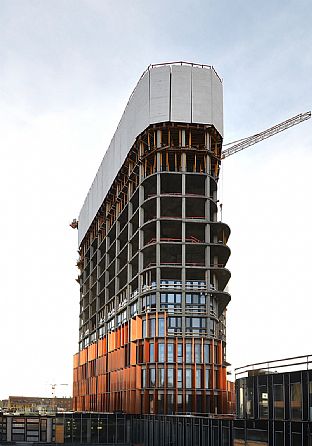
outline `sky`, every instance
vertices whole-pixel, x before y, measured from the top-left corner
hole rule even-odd
[[[310,0],[235,0],[38,0],[0,0],[0,266],[1,276],[0,301],[0,399],[12,395],[51,396],[51,384],[56,384],[56,396],[70,395],[72,383],[72,357],[78,348],[79,287],[76,281],[77,233],[68,226],[78,214],[131,93],[142,73],[149,64],[181,60],[213,65],[223,80],[225,143],[248,136],[294,115],[312,109],[312,8]],[[232,297],[227,314],[227,358],[233,368],[250,363],[311,353],[311,268],[312,234],[310,229],[312,216],[310,196],[312,188],[312,124],[311,119],[223,161],[219,198],[223,204],[223,219],[232,229],[229,245],[232,253],[228,266],[233,274],[228,287]]]

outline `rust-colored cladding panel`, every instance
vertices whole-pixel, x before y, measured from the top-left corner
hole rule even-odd
[[[78,379],[78,370],[76,367],[73,372],[73,382],[76,383],[77,383]]]
[[[85,349],[81,351],[80,350],[79,357],[79,365],[82,365],[87,363],[87,358],[88,360],[87,355],[88,351],[87,348]]]
[[[79,364],[79,353],[76,353],[73,358],[73,365],[74,369],[78,368]]]
[[[136,344],[135,342],[131,342],[130,345],[130,363],[131,365],[135,365],[136,363]]]
[[[158,338],[151,340],[141,340],[133,341],[125,346],[113,350],[108,353],[104,354],[105,342],[99,341],[97,348],[89,349],[89,359],[87,363],[83,362],[87,355],[86,351],[79,352],[83,363],[74,370],[74,384],[73,388],[74,402],[74,410],[84,410],[105,411],[122,410],[129,413],[147,413],[151,410],[157,413],[157,406],[158,402],[157,391],[142,389],[142,370],[147,368],[137,364],[137,351],[139,344],[147,364],[151,358],[149,346],[150,342],[154,342],[156,359],[158,355]],[[218,403],[218,412],[228,413],[228,405],[235,406],[230,400],[231,394],[226,378],[226,368],[221,365],[222,351],[222,343],[217,341],[212,342],[210,346],[210,356],[212,363],[204,365],[196,363],[193,352],[192,363],[186,367],[185,363],[177,364],[177,344],[183,344],[183,350],[186,355],[185,340],[176,339],[172,342],[176,347],[173,364],[164,363],[165,375],[168,368],[174,368],[175,384],[177,379],[177,369],[183,367],[185,377],[185,368],[192,369],[192,411],[196,411],[196,395],[202,397],[201,410],[205,409],[208,413],[215,410],[213,394],[210,390],[196,391],[196,381],[195,377],[197,369],[201,370],[201,384],[203,388],[207,388],[206,375],[205,369],[209,374],[210,388],[218,390],[216,394]],[[181,390],[176,387],[172,389],[174,397],[173,404],[176,409],[177,397],[181,394]],[[185,394],[191,391],[183,387],[182,392],[184,402],[183,411],[186,411],[185,400]],[[125,348],[129,349],[129,365],[126,366],[125,357],[126,359]],[[214,364],[215,345],[218,350],[218,364]],[[109,342],[115,342],[115,338],[111,336]],[[167,402],[162,410],[167,411]],[[164,387],[160,391],[167,395]],[[218,374],[216,382],[214,370]],[[203,355],[203,343],[200,353]],[[193,349],[194,353],[194,340],[192,340]],[[137,323],[134,328],[136,333]],[[100,355],[97,359],[91,359]]]
[[[88,348],[88,361],[94,360],[97,356],[97,343],[95,343],[91,345]]]

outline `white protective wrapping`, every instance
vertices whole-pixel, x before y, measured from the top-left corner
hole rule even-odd
[[[222,82],[212,67],[189,64],[167,64],[158,66],[150,66],[139,81],[130,98],[110,144],[105,154],[101,164],[85,200],[79,216],[78,243],[80,244],[99,209],[103,201],[137,136],[151,124],[171,121],[176,122],[212,124],[222,136],[223,134],[223,95]]]

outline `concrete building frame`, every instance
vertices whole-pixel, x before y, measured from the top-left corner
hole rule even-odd
[[[226,350],[225,315],[230,296],[225,289],[231,274],[225,267],[230,254],[227,244],[230,233],[229,227],[218,219],[217,189],[221,160],[222,136],[207,117],[208,123],[162,121],[150,124],[138,134],[89,227],[80,232],[79,258],[80,310],[79,352],[74,358],[74,410],[123,411],[129,413],[228,413],[229,394],[226,376]],[[169,71],[169,101],[171,110],[180,95],[174,96],[175,89],[179,90],[172,79],[176,64],[148,68],[149,78],[158,76],[157,70]],[[216,74],[209,66],[178,65],[180,78],[201,70],[214,78]],[[187,101],[179,104],[180,110],[191,107],[194,113],[197,109]],[[85,229],[88,219],[86,211],[81,211]],[[93,192],[91,187],[87,201],[92,201],[92,193],[99,195],[99,191]],[[130,102],[135,96],[134,92],[127,106],[135,114]]]

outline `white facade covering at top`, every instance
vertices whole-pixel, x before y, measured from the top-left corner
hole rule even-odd
[[[80,212],[79,219],[78,238],[79,246],[82,241],[102,203],[137,136],[151,124],[166,122],[174,122],[208,124],[213,125],[222,136],[223,134],[223,95],[222,82],[213,68],[209,66],[184,63],[179,63],[152,65],[145,71],[131,95],[115,133],[106,152]]]

